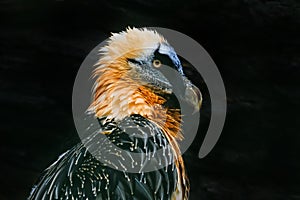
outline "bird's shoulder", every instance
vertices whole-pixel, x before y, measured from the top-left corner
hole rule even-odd
[[[171,151],[166,138],[161,130],[154,124],[148,120],[138,115],[133,115],[118,122],[104,120],[100,122],[101,126],[100,130],[90,135],[77,145],[60,156],[57,161],[47,168],[32,191],[29,199],[114,199],[169,199],[176,187],[177,179],[177,172],[173,162],[173,157],[167,152]],[[164,156],[155,156],[153,155],[161,150]],[[156,170],[149,171],[145,170],[148,167],[156,167]],[[165,163],[165,167],[157,167]],[[104,136],[103,132],[110,132]]]

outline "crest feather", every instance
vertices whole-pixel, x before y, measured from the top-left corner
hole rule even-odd
[[[126,30],[119,33],[112,33],[112,35],[109,39],[107,45],[100,49],[100,54],[102,54],[102,58],[99,60],[99,64],[101,63],[105,63],[108,61],[113,61],[117,59],[123,58],[139,57],[146,53],[147,49],[151,50],[156,49],[159,43],[167,43],[163,36],[162,36],[154,30],[150,30],[146,28],[132,28],[128,27]]]

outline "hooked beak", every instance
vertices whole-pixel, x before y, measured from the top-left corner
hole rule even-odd
[[[193,114],[199,111],[202,104],[202,95],[200,91],[196,86],[191,83],[189,83],[186,88],[185,93],[185,101],[192,106],[194,110],[193,113]]]
[[[159,71],[161,71],[168,81],[172,87],[172,91],[186,103],[192,110],[192,114],[194,114],[199,111],[202,103],[202,96],[200,91],[196,86],[192,84],[190,80],[189,80],[183,75],[182,75],[175,70],[172,70],[170,67],[166,66],[160,68]]]

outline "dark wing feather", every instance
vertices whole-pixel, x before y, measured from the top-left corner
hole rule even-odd
[[[105,136],[96,132],[84,141],[60,156],[58,160],[49,167],[45,171],[29,196],[28,200],[53,199],[75,199],[104,200],[108,199],[115,200],[133,200],[138,199],[151,200],[170,199],[173,191],[175,190],[177,182],[177,172],[174,168],[173,157],[166,154],[164,158],[153,156],[157,151],[163,148],[168,152],[167,145],[168,143],[162,132],[155,125],[139,115],[133,115],[117,123],[113,121],[107,121],[101,126],[102,131],[110,130],[112,134]],[[141,172],[150,165],[157,166],[164,161],[172,164],[154,171]],[[135,168],[140,167],[140,173],[129,173],[124,169]],[[137,157],[133,158],[131,153],[138,153],[140,163],[136,162]],[[110,165],[116,166],[119,170],[110,167]],[[144,138],[145,134],[149,136]]]

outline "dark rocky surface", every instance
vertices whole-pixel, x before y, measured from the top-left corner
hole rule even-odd
[[[119,32],[129,26],[158,26],[170,28],[180,31],[196,39],[208,52],[217,64],[224,80],[228,98],[228,113],[224,130],[218,143],[211,153],[205,159],[199,159],[197,156],[209,118],[209,100],[205,99],[202,114],[201,129],[194,143],[185,154],[188,171],[191,178],[191,199],[216,200],[232,199],[267,200],[293,200],[300,199],[300,162],[299,158],[300,142],[299,126],[300,122],[299,112],[300,92],[299,88],[300,78],[300,2],[295,0],[237,0],[221,1],[213,0],[159,1],[126,0],[120,1],[74,1],[0,0],[1,19],[0,40],[0,99],[1,121],[0,132],[2,137],[0,149],[0,176],[1,180],[0,199],[25,199],[35,181],[43,170],[63,152],[79,141],[73,122],[71,104],[72,87],[78,69],[85,56],[100,42],[112,32]],[[198,77],[190,76],[205,91],[204,83]]]

